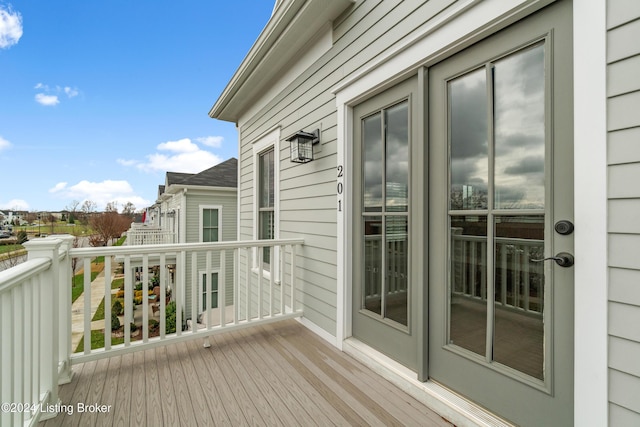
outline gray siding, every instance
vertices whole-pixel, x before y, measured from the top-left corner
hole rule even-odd
[[[640,246],[640,154],[640,42],[640,2],[633,0],[608,0],[607,20],[608,32],[607,38],[608,150],[608,188],[609,278],[608,330],[609,334],[609,424],[617,426],[640,426],[640,299],[640,259],[638,255]]]
[[[331,88],[358,71],[394,45],[417,30],[454,0],[441,0],[398,2],[375,0],[357,1],[333,25],[333,47],[322,56],[257,113],[239,124],[241,141],[239,194],[240,200],[240,239],[252,239],[254,229],[253,196],[254,188],[252,143],[278,125],[281,129],[280,154],[280,238],[300,237],[305,238],[305,244],[299,255],[297,278],[303,283],[300,301],[304,307],[305,317],[332,335],[336,335],[337,269],[337,215],[336,178],[337,156],[337,114],[335,100]],[[288,144],[284,139],[301,129],[309,130],[321,127],[321,149],[313,162],[302,165],[291,163]]]
[[[236,193],[224,192],[199,193],[187,192],[186,207],[186,243],[192,243],[199,242],[199,222],[200,206],[211,205],[222,205],[222,224],[219,236],[221,241],[235,241],[237,230],[237,198]],[[190,255],[186,261],[186,287],[185,318],[191,318],[192,289],[198,289],[198,279],[191,276],[192,262]],[[233,304],[233,255],[232,251],[227,251],[226,256],[227,261],[225,266],[226,284],[226,305]],[[213,251],[211,269],[220,270],[219,252]],[[202,252],[198,257],[197,267],[198,271],[206,269],[206,255]]]

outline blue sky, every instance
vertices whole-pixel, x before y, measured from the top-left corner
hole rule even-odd
[[[208,112],[268,20],[275,2],[267,0],[190,0],[183,2],[156,0],[120,0],[98,1],[76,0],[0,0],[0,210],[60,211],[75,201],[93,200],[100,211],[108,202],[115,201],[122,207],[129,200],[140,210],[156,201],[158,184],[163,184],[166,171],[197,173],[231,157],[237,157],[237,134],[234,124],[210,119]]]

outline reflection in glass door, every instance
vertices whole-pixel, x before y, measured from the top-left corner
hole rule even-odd
[[[449,107],[450,191],[449,199],[450,249],[449,343],[484,357],[488,363],[498,363],[540,380],[544,380],[544,265],[536,260],[544,259],[545,219],[545,44],[540,42],[450,80],[447,85]]]
[[[388,319],[406,327],[408,323],[408,206],[409,150],[408,115],[408,99],[375,113],[362,120],[363,164],[363,192],[362,205],[364,248],[364,287],[362,295],[361,308],[382,319]]]

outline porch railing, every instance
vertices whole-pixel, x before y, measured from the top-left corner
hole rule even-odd
[[[175,232],[155,227],[148,227],[132,226],[127,232],[127,236],[126,245],[139,245],[162,244],[169,244],[176,243],[175,236]]]
[[[87,248],[71,248],[73,236],[53,236],[25,243],[30,260],[18,266],[0,273],[0,366],[2,377],[0,388],[0,402],[16,404],[15,411],[1,411],[0,425],[34,425],[39,421],[56,415],[57,385],[70,380],[70,365],[188,340],[269,322],[302,316],[297,277],[297,252],[303,244],[303,239],[297,239]],[[83,347],[75,354],[71,344],[72,327],[71,312],[71,266],[73,257],[84,267]],[[112,302],[119,290],[112,291],[112,271],[117,264],[123,267],[124,285],[122,342],[117,344],[111,335]],[[91,285],[91,264],[96,257],[104,257],[105,280],[103,290]],[[92,322],[91,292],[104,294],[104,320]],[[142,284],[142,304],[134,311],[134,287],[138,279]],[[92,349],[92,334],[104,334],[104,346]],[[271,248],[270,262],[266,267],[262,261],[264,247]],[[132,325],[134,318],[140,323],[138,335],[132,337]],[[153,283],[153,302],[147,300],[149,282]],[[157,328],[156,337],[150,329],[152,323]],[[211,279],[214,274],[217,278],[217,289]],[[167,311],[168,306],[175,304],[176,310]]]

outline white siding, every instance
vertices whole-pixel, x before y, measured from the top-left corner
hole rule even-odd
[[[609,0],[607,14],[608,32],[607,49],[608,131],[608,170],[609,288],[609,311],[608,315],[609,347],[609,424],[617,426],[640,426],[640,255],[640,164],[640,42],[640,2],[633,0]]]

